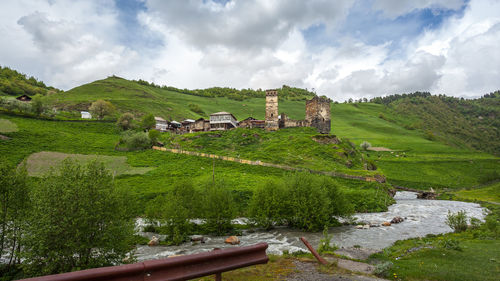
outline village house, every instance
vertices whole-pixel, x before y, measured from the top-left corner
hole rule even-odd
[[[16,98],[16,100],[22,101],[25,102],[29,102],[33,99],[32,98],[25,94],[23,95],[22,95]]]
[[[210,115],[210,129],[211,131],[220,130],[227,130],[238,127],[238,123],[236,118],[235,118],[233,114],[226,112],[218,112]]]
[[[191,130],[192,125],[195,123],[195,120],[191,119],[186,119],[181,122],[181,130],[184,132],[190,132]]]
[[[92,117],[90,113],[86,111],[81,111],[81,118],[84,119],[91,119]]]
[[[169,126],[168,121],[160,117],[155,117],[155,120],[156,124],[155,129],[161,132],[165,132],[167,131]]]
[[[210,129],[210,121],[203,118],[198,118],[191,126],[191,132],[209,131]]]
[[[244,128],[265,128],[265,120],[258,120],[252,117],[249,117],[243,120],[238,123],[239,127]]]

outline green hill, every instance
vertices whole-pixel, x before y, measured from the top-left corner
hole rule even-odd
[[[370,163],[378,168],[374,173],[384,174],[392,184],[422,189],[435,188],[459,188],[476,186],[499,178],[499,158],[476,150],[478,149],[498,155],[498,130],[499,94],[495,93],[476,100],[466,100],[441,96],[432,96],[427,93],[406,94],[373,99],[370,103],[332,103],[332,133],[344,142],[338,145],[321,145],[313,140],[315,131],[307,129],[282,130],[276,133],[256,132],[241,129],[224,133],[218,138],[209,137],[211,133],[178,136],[162,135],[167,145],[195,151],[263,161],[322,171],[347,171],[351,174],[373,173],[365,170],[365,164]],[[185,90],[151,84],[144,81],[132,81],[117,77],[109,77],[63,92],[47,95],[44,100],[52,106],[66,110],[86,110],[92,102],[98,99],[108,100],[118,109],[113,118],[124,112],[131,112],[138,117],[146,113],[152,113],[170,120],[205,117],[214,112],[223,111],[231,112],[240,120],[252,116],[263,120],[265,113],[265,100],[260,90],[238,90],[227,88],[213,88],[202,90]],[[287,113],[292,119],[303,119],[305,115],[305,99],[311,95],[308,91],[285,86],[279,90],[284,97],[279,101],[279,111]],[[357,152],[349,159],[341,155],[349,154],[350,141],[358,147],[364,141],[370,142],[374,149],[361,154]],[[345,167],[348,160],[352,162],[352,168]],[[73,153],[83,153],[79,151],[67,151]]]
[[[49,93],[55,93],[61,91],[53,87],[46,86],[43,81],[39,81],[33,77],[29,77],[26,75],[18,72],[7,67],[0,66],[0,96],[4,95],[11,96],[17,96],[25,94],[32,96],[38,94],[45,95]]]
[[[240,120],[252,116],[256,118],[265,118],[265,94],[261,91],[252,91],[256,95],[244,94],[251,90],[238,90],[226,88],[211,88],[212,95],[204,90],[181,90],[170,87],[161,87],[138,81],[131,81],[117,77],[109,77],[74,88],[66,92],[47,97],[47,101],[64,110],[87,110],[91,103],[98,99],[103,99],[111,102],[117,109],[118,113],[131,112],[139,116],[145,113],[151,113],[170,120],[196,119],[200,117],[206,117],[213,112],[226,111],[231,112]],[[288,98],[280,100],[280,110],[287,112],[291,118],[303,119],[305,115],[305,99],[313,94],[299,89],[284,86],[280,91],[288,94]],[[294,95],[289,94],[294,91],[298,93]],[[201,111],[195,109],[201,107]]]

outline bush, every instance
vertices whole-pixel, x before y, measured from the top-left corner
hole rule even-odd
[[[446,238],[440,241],[440,246],[445,249],[460,251],[462,251],[462,249],[458,240],[450,238]]]
[[[89,111],[100,120],[101,120],[105,117],[103,116],[109,115],[114,112],[115,108],[110,102],[102,100],[98,100],[94,102],[93,102],[89,108]]]
[[[155,144],[158,142],[158,138],[160,137],[160,132],[157,130],[153,129],[148,132],[148,136],[152,143]]]
[[[131,113],[123,113],[118,119],[116,123],[117,127],[122,130],[128,130],[132,128],[133,127],[133,123],[134,117]]]
[[[148,136],[147,133],[141,132],[134,132],[126,131],[122,136],[120,143],[124,144],[129,151],[147,149],[151,147],[151,141]]]
[[[128,209],[130,198],[115,188],[111,173],[105,169],[102,163],[92,162],[85,166],[80,166],[70,160],[65,160],[59,173],[52,172],[40,181],[39,185],[33,191],[32,201],[33,207],[27,224],[28,228],[23,238],[24,245],[22,249],[23,267],[26,273],[36,275],[45,275],[97,267],[114,265],[122,262],[130,250],[130,242],[133,236],[134,223]]]
[[[249,205],[249,214],[251,221],[258,226],[266,229],[267,230],[271,229],[274,225],[284,225],[290,215],[290,203],[287,189],[282,181],[268,181],[257,189],[254,194]]]
[[[190,219],[195,217],[195,210],[199,210],[197,193],[190,181],[184,181],[176,184],[171,192],[164,196],[159,196],[153,200],[152,204],[149,204],[146,210],[146,216],[151,220],[159,219],[161,222],[162,233],[167,235],[166,240],[169,244],[178,245],[188,240],[188,236],[191,232],[192,226]]]
[[[207,232],[217,235],[224,235],[232,233],[234,229],[231,222],[236,216],[236,206],[231,192],[226,185],[225,182],[220,180],[214,181],[208,180],[210,181],[205,182],[205,189],[203,193],[202,217],[206,222],[204,226]]]
[[[364,150],[366,151],[367,150],[370,148],[371,148],[372,145],[368,142],[364,141],[364,142],[360,144],[360,147]]]
[[[148,130],[153,128],[156,126],[156,122],[153,114],[148,114],[142,117],[141,125],[144,130]]]
[[[376,265],[374,273],[377,275],[382,276],[387,276],[387,275],[394,265],[392,262],[387,261]]]
[[[428,129],[425,133],[424,137],[429,140],[432,141],[434,141],[436,138],[433,132],[429,130]]]
[[[320,243],[318,248],[318,252],[320,253],[333,252],[338,249],[338,245],[337,247],[334,243],[332,246],[331,242],[332,236],[328,234],[328,227],[325,225],[323,232],[323,237],[320,241]]]
[[[205,114],[205,113],[201,107],[199,105],[195,104],[189,104],[188,107],[191,111],[200,115],[204,116]]]
[[[459,211],[458,213],[454,214],[448,212],[447,218],[446,220],[446,224],[456,232],[461,232],[467,230],[467,216],[465,211]]]
[[[331,203],[327,189],[319,177],[310,174],[300,173],[296,173],[288,177],[287,176],[286,186],[289,191],[291,215],[288,219],[289,225],[306,231],[317,231],[323,228],[324,225],[329,225],[333,219],[331,215]]]

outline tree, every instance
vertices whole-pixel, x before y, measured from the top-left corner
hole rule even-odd
[[[160,136],[160,132],[157,130],[153,129],[148,132],[148,136],[152,143],[152,144],[156,144],[157,143]]]
[[[203,202],[202,206],[203,210],[203,217],[206,221],[205,226],[207,231],[216,235],[224,235],[232,232],[233,228],[230,221],[236,217],[236,207],[233,196],[231,192],[223,181],[218,180],[214,181],[209,180],[205,184],[205,188],[203,196]]]
[[[98,100],[94,102],[93,102],[89,108],[89,111],[100,120],[101,120],[107,115],[111,114],[115,109],[113,105],[109,102],[102,100]]]
[[[42,114],[45,108],[45,107],[44,103],[42,99],[42,95],[38,94],[34,96],[31,101],[31,105],[33,113],[34,113],[38,116]]]
[[[144,116],[143,117],[141,123],[143,129],[148,130],[155,127],[156,123],[155,119],[153,114],[148,114]]]
[[[9,267],[14,264],[19,263],[20,260],[18,254],[21,247],[21,238],[25,228],[25,219],[27,215],[29,206],[29,192],[27,184],[27,173],[24,165],[17,168],[12,168],[2,165],[0,168],[0,256],[7,254],[8,261],[7,266]]]
[[[367,150],[370,148],[371,148],[371,144],[369,142],[365,141],[362,141],[364,142],[360,144],[360,147],[364,150],[366,151]]]
[[[122,130],[127,130],[132,128],[133,124],[134,116],[130,113],[123,113],[118,119],[116,123],[117,127]]]
[[[147,217],[151,220],[160,220],[162,226],[165,230],[166,237],[166,241],[175,245],[178,245],[188,240],[188,236],[192,228],[192,225],[189,219],[197,217],[195,211],[199,209],[198,203],[198,194],[191,181],[186,180],[175,184],[171,192],[164,196],[159,196],[153,200],[146,210]]]
[[[268,230],[272,228],[276,225],[283,225],[290,215],[290,202],[287,189],[282,181],[266,181],[266,183],[257,189],[254,194],[249,205],[249,212],[251,220],[258,226]]]
[[[65,160],[61,168],[57,173],[53,171],[47,176],[43,178],[33,191],[31,212],[28,221],[28,227],[24,237],[24,246],[21,253],[24,258],[23,266],[27,274],[38,275],[45,275],[104,266],[114,265],[123,261],[130,249],[130,244],[133,233],[134,224],[127,207],[129,198],[115,187],[112,176],[102,163],[92,162],[85,166],[81,166],[70,160]]]

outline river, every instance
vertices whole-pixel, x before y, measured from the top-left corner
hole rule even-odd
[[[388,226],[371,227],[367,229],[357,229],[351,225],[330,228],[329,232],[333,237],[331,242],[340,247],[350,247],[358,245],[364,248],[377,249],[382,249],[389,246],[396,241],[416,237],[422,237],[428,234],[439,234],[453,231],[445,223],[446,217],[449,211],[453,213],[464,210],[468,216],[484,220],[486,210],[478,204],[457,201],[437,200],[422,200],[416,198],[416,193],[410,192],[397,192],[395,196],[396,203],[390,206],[387,212],[373,213],[359,213],[354,215],[358,221],[368,222],[375,225],[379,225],[383,222],[389,221],[396,216],[407,218],[401,223]],[[315,248],[322,237],[322,232],[312,233],[304,232],[286,228],[277,228],[270,231],[246,230],[239,238],[241,242],[240,246],[250,245],[261,242],[269,243],[268,254],[281,254],[285,251],[291,252],[302,251],[308,251],[299,239],[303,235]],[[136,248],[135,255],[138,261],[163,258],[173,255],[183,255],[209,251],[218,248],[238,247],[223,243],[226,237],[219,237],[205,236],[206,243],[194,243],[190,242],[177,246],[158,246],[152,247],[140,245]],[[138,232],[149,238],[155,233]],[[138,226],[142,224],[143,220],[138,220]]]

